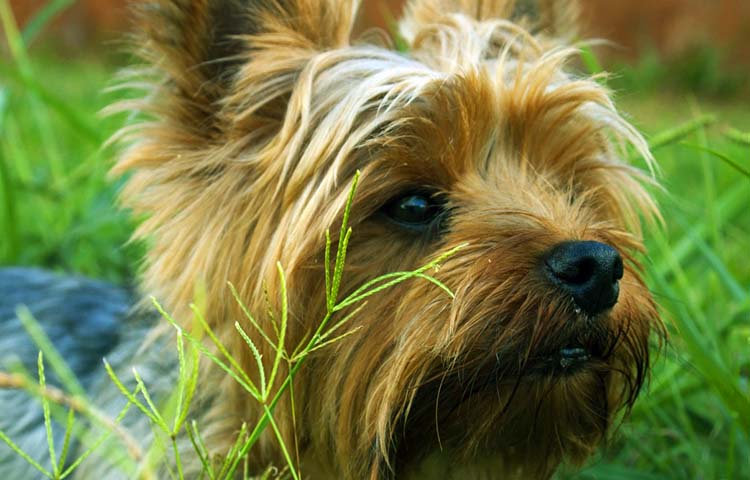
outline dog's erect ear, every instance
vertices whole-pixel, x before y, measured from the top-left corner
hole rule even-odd
[[[226,280],[252,285],[251,262],[263,263],[254,256],[246,263],[247,251],[262,251],[254,243],[249,248],[251,238],[267,239],[270,235],[252,233],[258,223],[267,232],[277,226],[262,215],[272,216],[281,203],[262,189],[276,188],[275,175],[287,165],[276,160],[287,145],[270,145],[287,117],[288,104],[301,72],[320,53],[348,46],[356,0],[136,0],[136,46],[146,65],[137,71],[129,85],[146,90],[142,98],[120,101],[109,110],[141,113],[114,138],[127,144],[112,173],[130,173],[120,198],[136,215],[147,217],[134,236],[150,238],[151,247],[144,277],[144,290],[157,296],[171,311],[182,311],[193,300],[197,284],[213,290],[206,290],[206,311],[223,320],[223,311],[233,303],[225,301]]]
[[[223,94],[232,77],[238,55],[242,50],[242,43],[236,37],[251,30],[251,25],[243,15],[243,8],[238,0],[158,0],[139,3],[135,8],[138,53],[159,77],[156,81],[165,81],[165,86],[154,91],[144,106],[153,111],[155,104],[171,103],[155,114],[170,115],[183,125],[199,119],[204,122],[212,116],[215,109],[215,103]],[[197,129],[192,133],[197,134],[202,129]]]
[[[343,46],[349,41],[353,12],[353,2],[341,0],[144,0],[135,6],[137,23],[135,28],[141,34],[136,40],[140,54],[166,84],[152,95],[148,109],[160,116],[169,115],[183,125],[192,121],[196,127],[192,134],[210,133],[215,127],[212,120],[218,109],[218,103],[229,94],[237,73],[263,45],[254,44],[253,39],[265,34],[273,36],[276,46],[284,45],[297,49],[321,50]]]
[[[477,20],[505,19],[524,24],[536,33],[543,33],[554,37],[570,39],[576,36],[580,9],[578,0],[410,0],[405,10],[406,14],[401,24],[404,37],[410,42],[420,30],[432,24],[439,23],[447,14],[461,13]]]

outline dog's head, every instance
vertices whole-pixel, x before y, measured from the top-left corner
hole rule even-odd
[[[318,353],[297,379],[302,408],[297,434],[309,456],[353,477],[412,471],[442,456],[451,462],[525,475],[548,476],[561,460],[581,461],[603,440],[618,411],[633,404],[649,368],[649,335],[662,330],[653,301],[639,274],[640,218],[658,215],[645,188],[647,178],[623,160],[629,150],[651,160],[644,140],[614,109],[607,90],[594,79],[570,73],[565,67],[577,51],[564,45],[572,36],[574,2],[537,1],[416,0],[409,3],[401,26],[407,52],[352,39],[353,2],[337,0],[242,1],[234,0],[157,0],[141,7],[142,49],[154,75],[147,97],[135,107],[150,112],[155,120],[135,126],[133,145],[117,165],[120,171],[133,171],[124,197],[135,210],[149,215],[138,234],[153,237],[144,286],[180,313],[191,300],[197,281],[207,288],[206,312],[213,327],[228,332],[242,315],[225,287],[231,281],[249,307],[260,313],[277,293],[275,266],[280,261],[287,271],[291,301],[290,345],[311,333],[325,312],[323,261],[326,231],[339,225],[354,172],[363,172],[350,219],[353,229],[343,286],[350,291],[376,275],[417,268],[457,245],[465,245],[433,274],[456,295],[454,299],[436,284],[415,278],[378,294],[351,321],[358,333]],[[231,418],[252,418],[254,408],[235,393]],[[292,427],[284,406],[276,412],[283,429]]]

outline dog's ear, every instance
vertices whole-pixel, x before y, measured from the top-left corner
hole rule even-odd
[[[298,78],[310,61],[324,51],[349,46],[355,0],[137,0],[135,45],[146,64],[127,85],[145,89],[143,97],[116,103],[109,111],[136,112],[135,123],[123,128],[115,139],[128,143],[113,170],[113,174],[130,173],[120,198],[136,215],[146,218],[136,233],[137,238],[148,237],[151,247],[144,277],[144,290],[155,295],[171,309],[184,309],[194,297],[198,280],[206,279],[206,309],[220,319],[226,306],[224,286],[227,280],[251,285],[247,258],[247,250],[260,252],[267,247],[248,247],[251,238],[268,238],[252,233],[256,224],[268,230],[276,226],[262,215],[271,215],[282,203],[263,189],[276,189],[276,177],[287,165],[277,160],[288,144],[273,141],[286,119],[292,92],[308,87],[297,88]],[[291,115],[289,130],[294,131],[297,116]],[[254,256],[252,262],[263,263]]]
[[[237,36],[252,30],[252,26],[245,16],[240,2],[236,0],[156,0],[141,2],[134,7],[136,19],[134,44],[138,54],[148,66],[146,72],[152,75],[154,84],[150,95],[138,106],[140,110],[149,111],[164,120],[174,120],[174,126],[185,127],[194,137],[202,137],[213,129],[213,119],[217,101],[222,97],[236,68],[237,56],[242,52],[242,43]]]
[[[343,46],[348,43],[353,16],[351,2],[336,0],[145,0],[135,5],[136,30],[138,34],[135,42],[139,54],[157,77],[157,87],[141,107],[155,114],[163,120],[168,117],[181,127],[189,127],[191,135],[208,136],[218,133],[217,116],[221,102],[230,94],[238,72],[253,58],[254,52],[271,47],[284,51],[284,46],[294,49],[321,50]]]
[[[463,14],[480,21],[495,19],[505,19],[520,23],[536,33],[543,33],[550,36],[569,40],[577,36],[580,7],[578,0],[410,0],[405,9],[406,14],[401,24],[401,33],[410,43],[421,29],[442,22],[447,15],[458,13]]]

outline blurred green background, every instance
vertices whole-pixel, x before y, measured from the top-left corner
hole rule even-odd
[[[615,72],[608,82],[620,107],[648,137],[660,167],[664,191],[656,191],[667,225],[647,232],[649,285],[662,308],[671,339],[656,363],[647,390],[606,448],[581,472],[561,472],[561,478],[621,479],[750,479],[750,179],[750,2],[743,0],[583,1],[586,36],[612,38],[617,44],[584,56],[581,66]],[[111,89],[116,71],[130,61],[118,39],[127,28],[124,0],[0,0],[3,34],[0,63],[0,265],[36,265],[67,272],[77,272],[123,284],[133,282],[144,248],[127,242],[134,225],[115,205],[121,181],[106,177],[115,151],[104,143],[128,118],[100,116],[101,109],[129,92]],[[361,27],[388,26],[402,2],[365,1]]]

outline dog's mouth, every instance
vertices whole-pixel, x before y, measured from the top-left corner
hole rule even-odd
[[[575,335],[560,343],[546,346],[536,354],[529,357],[526,363],[525,373],[531,374],[531,376],[564,376],[573,374],[593,365],[605,362],[612,352],[614,345],[613,338],[603,330],[591,331],[584,335]]]
[[[505,354],[496,355],[495,367],[488,369],[491,376],[494,376],[494,383],[513,383],[518,381],[531,382],[551,377],[566,377],[592,368],[596,369],[607,363],[611,353],[611,348],[597,342],[586,342],[573,341],[541,349],[524,359]]]
[[[591,349],[579,344],[573,344],[562,348],[558,351],[548,355],[541,359],[533,368],[533,372],[539,374],[568,374],[576,372],[583,368],[591,361],[596,358]]]

